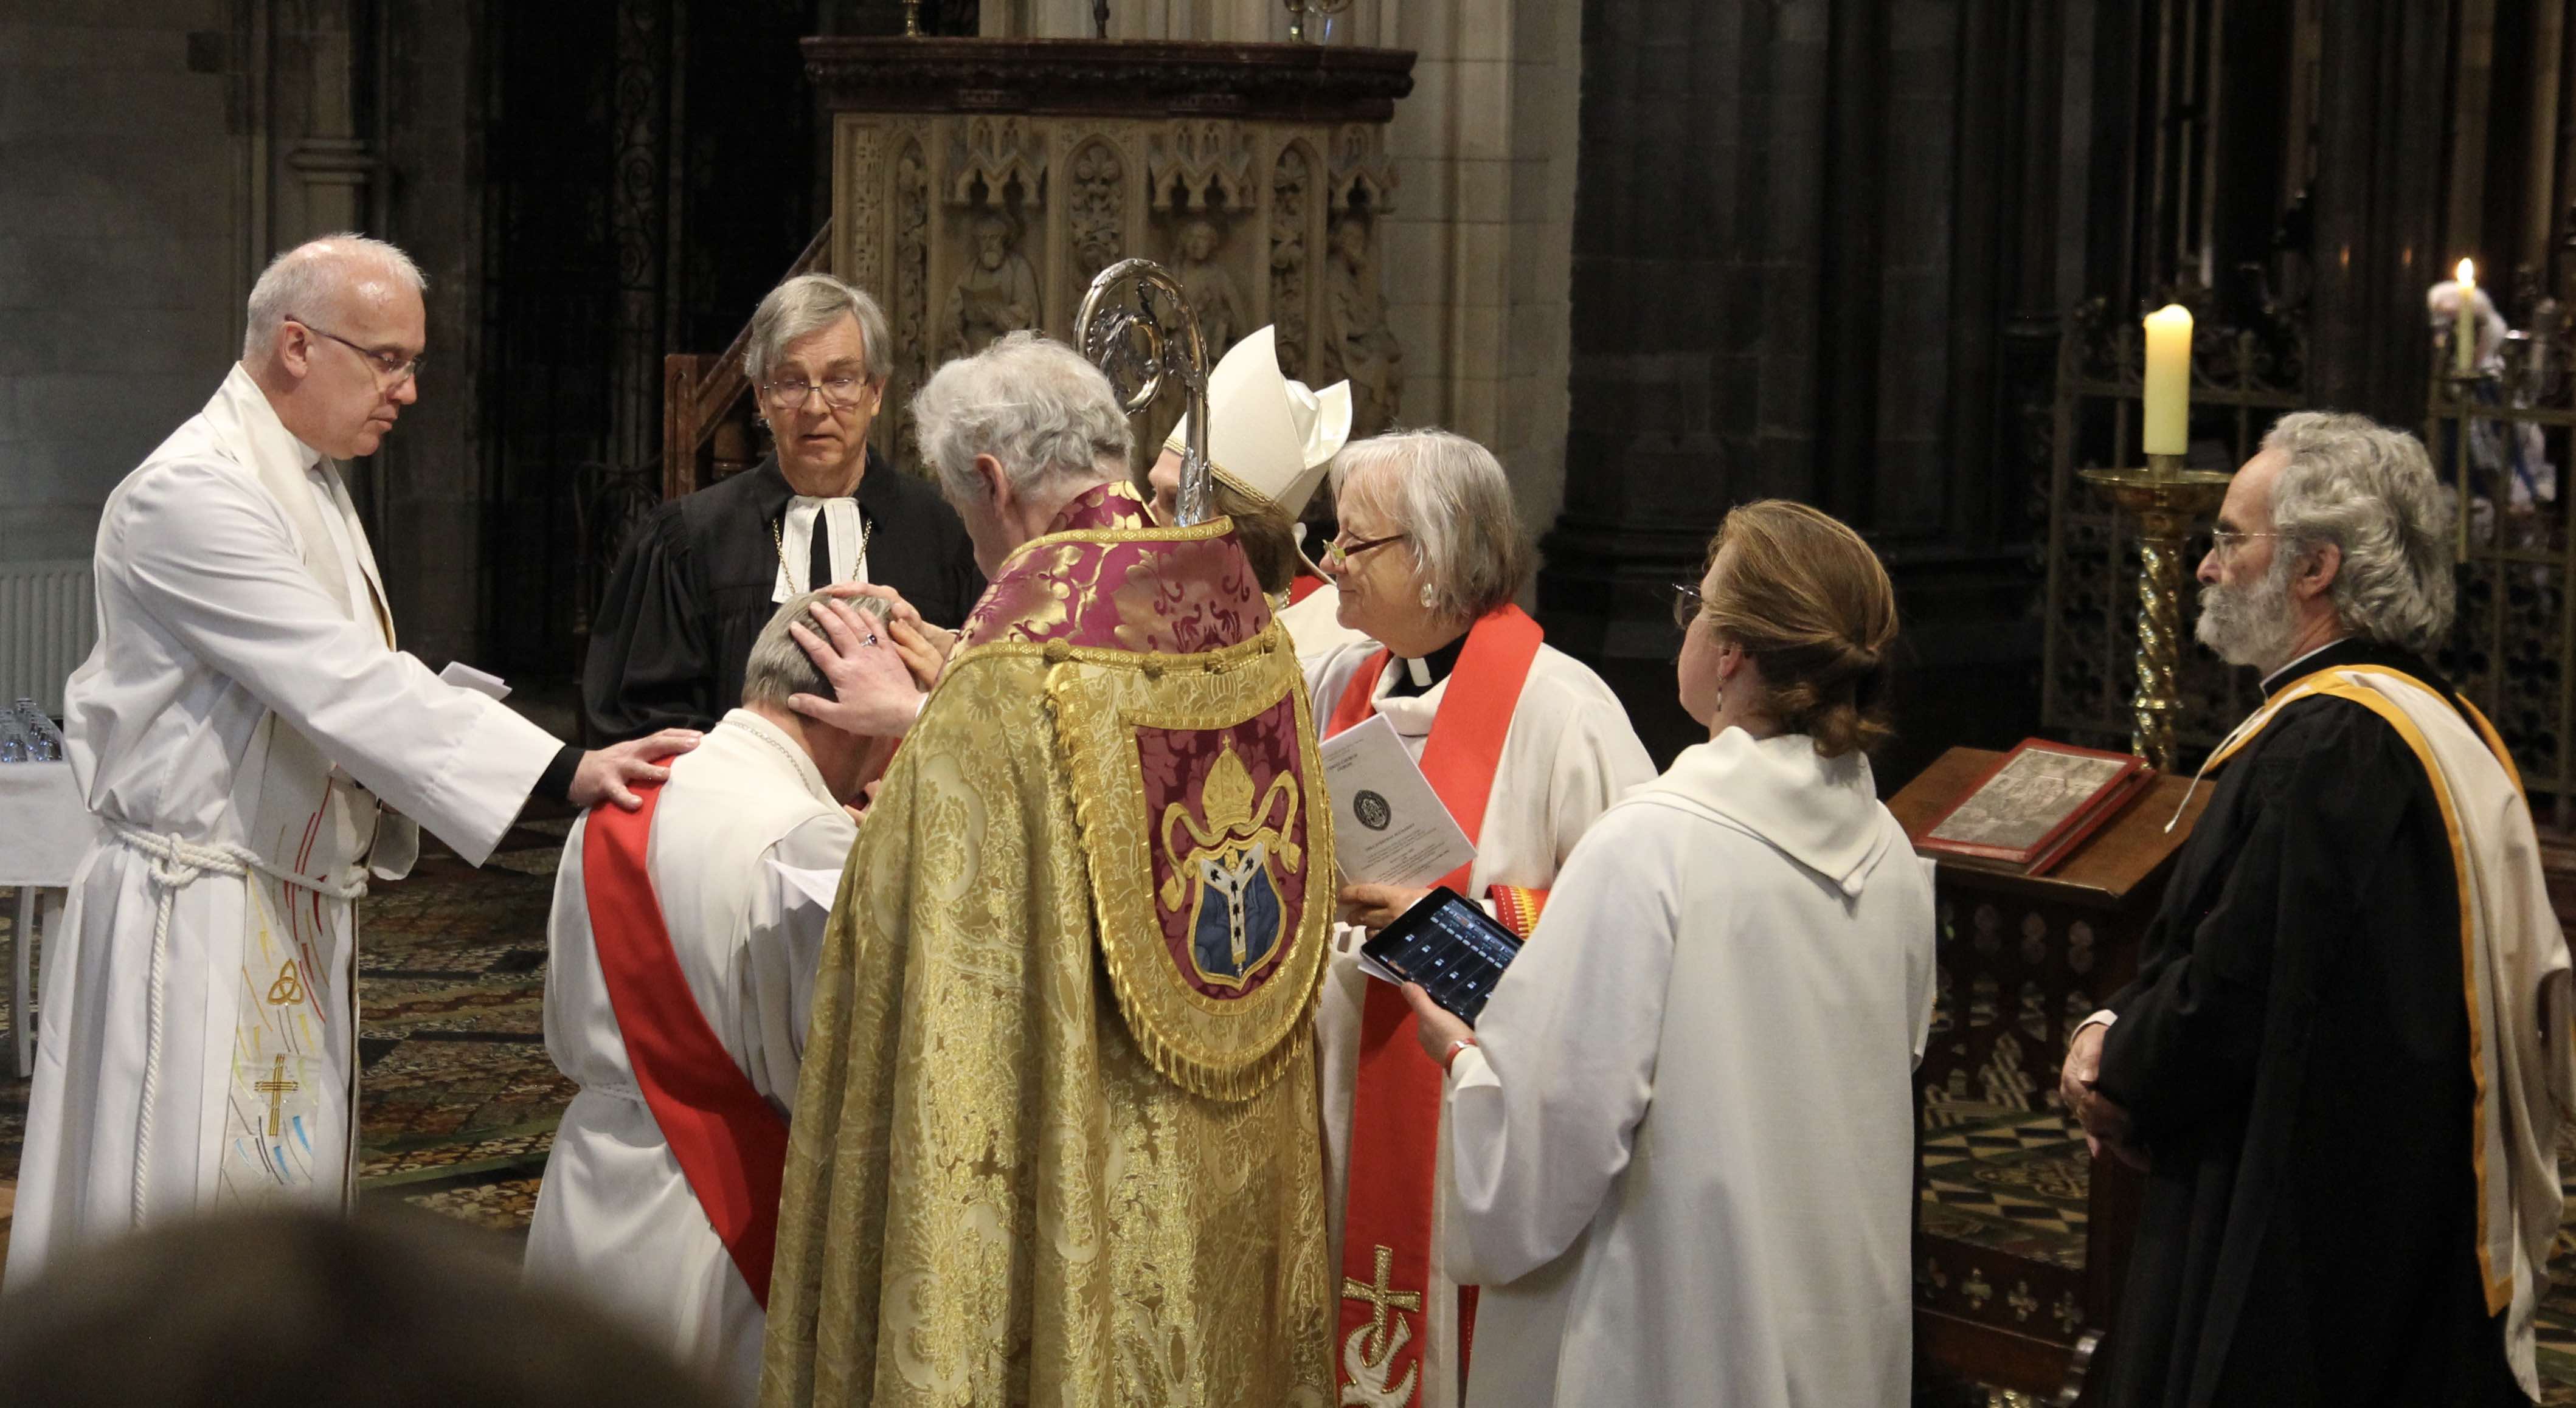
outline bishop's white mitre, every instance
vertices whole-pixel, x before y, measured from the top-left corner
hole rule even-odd
[[[1207,453],[1215,477],[1278,508],[1293,519],[1303,512],[1333,457],[1350,437],[1352,405],[1347,381],[1316,391],[1284,376],[1277,363],[1274,327],[1265,326],[1240,339],[1209,375]],[[1167,440],[1166,448],[1184,453],[1189,432],[1185,415]]]

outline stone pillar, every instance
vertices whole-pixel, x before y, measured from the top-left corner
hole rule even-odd
[[[359,52],[355,0],[284,0],[272,7],[272,124],[278,163],[272,231],[276,249],[284,250],[320,234],[363,228],[371,216],[370,187],[379,166],[379,154],[359,125],[362,78],[371,78],[376,54]]]
[[[1675,702],[1671,584],[1698,578],[1709,537],[1729,506],[1764,496],[1808,501],[1858,528],[1891,564],[1914,666],[1902,705],[1905,740],[2009,745],[2036,723],[2038,635],[2032,624],[2033,463],[2045,463],[2044,420],[2067,246],[2056,234],[2064,203],[2067,23],[2050,0],[1592,0],[1584,6],[1580,173],[1573,231],[1572,417],[1566,443],[1564,512],[1544,542],[1539,612],[1555,643],[1594,664],[1619,691],[1651,747],[1664,756],[1701,735]],[[1882,757],[1882,776],[1899,783],[1925,760],[1901,748]]]
[[[501,669],[484,634],[482,565],[488,553],[484,496],[487,479],[480,428],[485,407],[483,150],[486,95],[478,52],[485,37],[478,9],[459,9],[441,0],[386,0],[380,15],[386,32],[383,88],[385,163],[401,176],[384,194],[383,234],[410,252],[430,280],[425,297],[431,362],[417,400],[375,458],[380,510],[370,528],[404,647],[436,668],[453,658]],[[505,602],[498,609],[518,615],[538,604]]]
[[[1565,509],[1547,539],[1537,602],[1553,642],[1600,668],[1660,756],[1689,741],[1693,727],[1673,700],[1671,583],[1695,579],[1708,535],[1729,503],[1770,494],[1815,500],[1820,483],[1822,247],[1831,7],[1823,0],[1590,0],[1584,5],[1579,174],[1572,244],[1571,426],[1566,440]]]
[[[2352,0],[2332,8],[2323,27],[2317,122],[2319,180],[2315,207],[2316,285],[2310,340],[2309,400],[2315,406],[2362,412],[2390,424],[2411,425],[2422,416],[2431,350],[2425,329],[2424,292],[2457,256],[2439,247],[2449,39],[2446,8],[2393,0]]]

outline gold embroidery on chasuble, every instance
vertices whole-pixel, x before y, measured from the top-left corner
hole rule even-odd
[[[1234,1101],[1258,1092],[1303,1048],[1330,935],[1331,827],[1302,676],[1275,626],[1260,637],[1199,658],[1079,651],[1052,669],[1048,690],[1067,758],[1108,974],[1135,1040],[1158,1071],[1195,1094]]]
[[[1326,1250],[1313,1054],[1304,1033],[1321,973],[1333,869],[1304,689],[1284,637],[1271,628],[1225,524],[1155,532],[1081,528],[1030,544],[1006,566],[893,766],[852,854],[820,966],[790,1148],[767,1335],[764,1402],[893,1405],[1040,1403],[1078,1408],[1331,1404],[1334,1286]],[[1178,1070],[1236,1093],[1215,1099],[1166,1074],[1174,1049],[1153,1053],[1115,973],[1154,978],[1177,1016],[1185,980],[1170,940],[1201,896],[1186,876],[1179,906],[1163,907],[1158,890],[1176,867],[1151,838],[1172,803],[1184,807],[1170,832],[1184,862],[1213,846],[1230,896],[1250,890],[1283,900],[1278,941],[1262,949],[1248,927],[1240,995],[1220,985],[1173,1035],[1196,1058]],[[1252,823],[1241,825],[1231,768],[1210,810],[1207,780],[1230,752],[1249,789]],[[1125,627],[1166,647],[1152,656],[1123,649]],[[1149,766],[1163,782],[1150,815],[1141,778]],[[1113,921],[1105,891],[1116,890],[1130,922]],[[1235,972],[1230,920],[1218,966]],[[1123,847],[1106,868],[1095,834]]]

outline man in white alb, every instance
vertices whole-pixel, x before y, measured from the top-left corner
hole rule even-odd
[[[830,592],[791,597],[753,641],[745,666],[743,700],[683,759],[627,840],[631,849],[594,872],[585,859],[605,843],[595,815],[576,824],[565,843],[552,912],[544,1029],[554,1063],[581,1087],[561,1122],[546,1169],[527,1247],[527,1274],[596,1297],[746,1405],[757,1395],[767,1276],[786,1114],[792,1110],[815,970],[834,891],[857,832],[847,810],[882,772],[896,741],[854,735],[788,707],[792,695],[833,693],[787,628]],[[766,1189],[761,1199],[726,1205],[730,1187]],[[881,618],[887,602],[862,595],[852,605]]]
[[[334,462],[374,451],[415,391],[426,334],[419,270],[392,245],[336,234],[280,256],[252,290],[243,357],[202,412],[165,441],[107,500],[95,544],[99,642],[67,686],[69,756],[100,835],[74,880],[63,940],[45,956],[44,1007],[7,1271],[19,1283],[79,1243],[193,1211],[272,1200],[338,1209],[351,1189],[354,1142],[354,901],[368,877],[406,874],[424,824],[471,863],[484,860],[531,794],[636,805],[625,783],[664,775],[647,761],[695,745],[683,732],[589,754],[567,747],[483,694],[443,683],[414,657],[399,652],[372,554]]]

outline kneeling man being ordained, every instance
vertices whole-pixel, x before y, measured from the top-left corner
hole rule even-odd
[[[596,809],[572,827],[556,877],[544,1015],[548,1053],[580,1088],[557,1129],[526,1248],[529,1276],[596,1297],[746,1404],[756,1393],[782,1159],[827,901],[808,898],[820,874],[837,879],[857,831],[847,806],[882,772],[894,745],[789,710],[788,698],[826,686],[788,630],[825,592],[791,597],[750,647],[742,706],[726,713],[698,750],[673,762],[667,784],[640,789],[642,810]],[[871,630],[885,603],[861,598],[863,631]]]
[[[1132,432],[1107,379],[1066,346],[1016,333],[934,375],[912,405],[920,443],[994,582],[924,706],[858,618],[830,609],[832,701],[798,699],[797,707],[865,734],[911,726],[855,849],[824,948],[788,1157],[763,1389],[765,1404],[1325,1405],[1331,1321],[1310,1019],[1332,911],[1330,824],[1303,679],[1227,520],[1157,529],[1126,482]]]
[[[2556,1137],[2575,1082],[2567,947],[2546,893],[2531,820],[2510,756],[2493,728],[2426,663],[2449,629],[2455,590],[2446,505],[2420,442],[2357,416],[2302,412],[2283,417],[2230,485],[2205,562],[2199,638],[2229,661],[2262,669],[2266,703],[2211,756],[2218,786],[2172,869],[2137,978],[2072,1037],[2060,1093],[2103,1151],[2152,1169],[2108,1366],[2113,1405],[2505,1405],[2537,1398],[2533,1319],[2561,1214]]]

